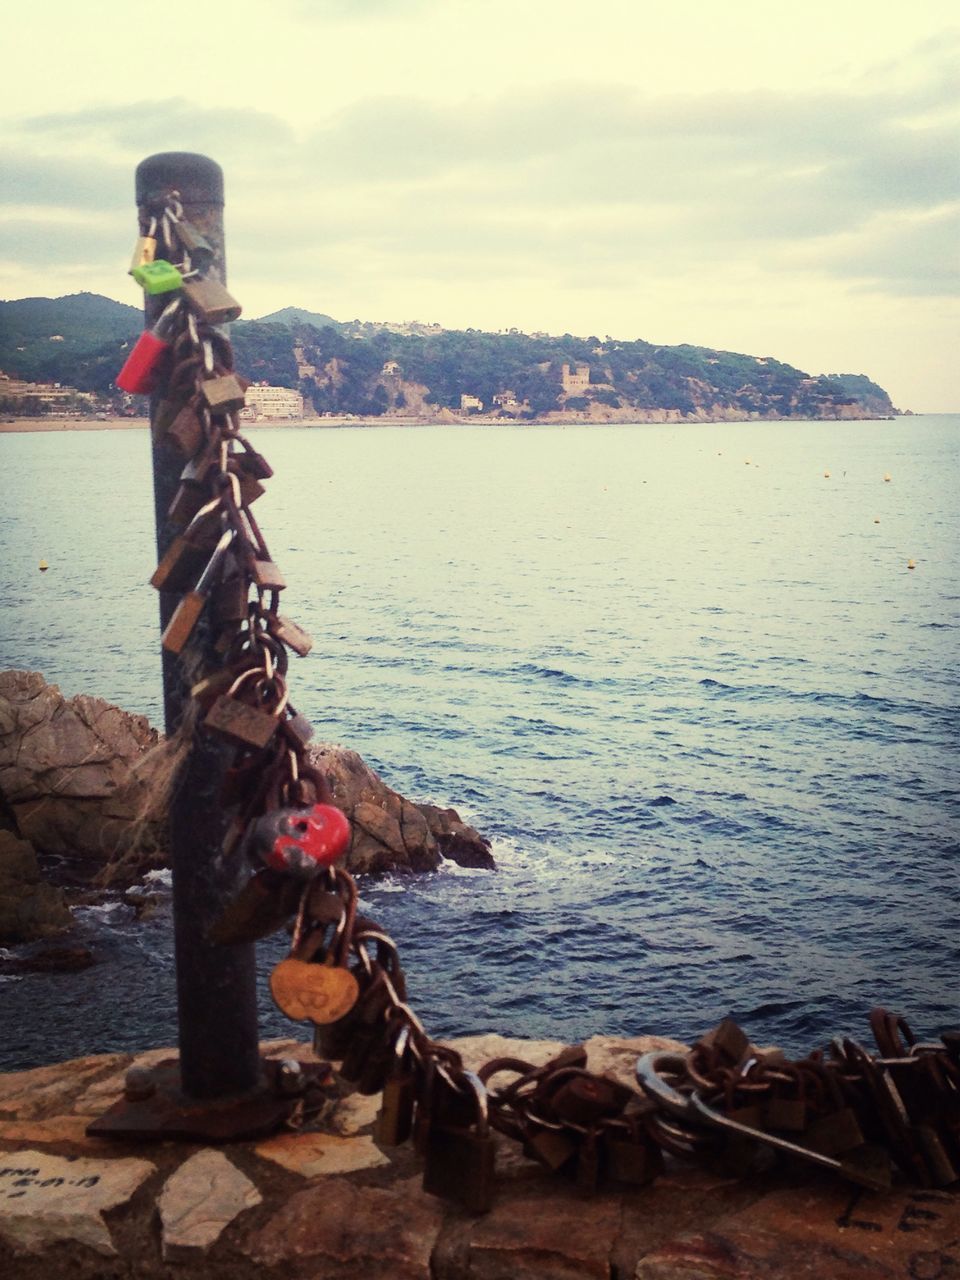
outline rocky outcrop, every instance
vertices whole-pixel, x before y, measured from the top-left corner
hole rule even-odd
[[[473,828],[462,822],[455,810],[410,802],[388,787],[356,752],[340,746],[324,745],[312,750],[313,761],[330,777],[336,803],[351,819],[353,834],[347,865],[353,874],[433,870],[446,858],[464,866],[494,868],[489,843]]]
[[[0,944],[12,944],[55,935],[71,925],[71,914],[65,901],[63,891],[43,882],[34,846],[9,831],[0,831]]]
[[[56,858],[66,865],[88,863],[87,869],[74,867],[78,879],[90,878],[108,860],[126,854],[135,844],[142,853],[160,858],[163,840],[162,822],[148,819],[153,780],[161,761],[155,750],[161,738],[145,717],[128,713],[99,698],[80,694],[68,700],[38,672],[8,671],[0,673],[0,797],[19,835],[30,841],[41,857]]]
[[[0,827],[7,826],[10,843],[0,846],[0,941],[43,937],[69,923],[62,895],[42,883],[37,858],[63,882],[126,884],[151,869],[167,865],[166,828],[157,800],[169,759],[160,734],[146,720],[93,696],[79,695],[68,699],[37,672],[9,671],[0,673]],[[311,750],[316,763],[330,775],[336,801],[354,824],[347,866],[352,873],[416,872],[436,869],[445,857],[468,866],[494,867],[488,842],[452,810],[416,804],[394,792],[353,750],[323,744]]]

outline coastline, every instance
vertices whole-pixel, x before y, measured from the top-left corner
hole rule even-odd
[[[554,413],[527,420],[493,417],[477,414],[460,417],[451,412],[445,415],[408,417],[385,415],[373,418],[338,416],[261,421],[242,423],[243,428],[273,428],[322,429],[349,427],[378,427],[467,426],[471,425],[504,426],[640,425],[649,424],[698,425],[705,423],[819,421],[882,421],[925,416],[908,412],[892,416],[845,415],[834,418],[801,419],[790,416],[736,417],[705,417],[685,418],[672,411],[634,411],[630,415],[620,413],[602,417]],[[0,421],[0,435],[38,432],[124,430],[149,430],[149,419],[145,417],[95,419],[80,417],[76,418],[22,418]]]

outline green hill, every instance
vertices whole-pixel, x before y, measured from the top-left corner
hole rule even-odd
[[[526,420],[556,417],[582,421],[675,420],[697,421],[754,418],[820,418],[892,416],[896,412],[885,391],[863,374],[811,375],[775,359],[687,345],[663,346],[641,340],[452,330],[413,325],[383,327],[367,322],[340,323],[323,314],[290,306],[258,320],[237,322],[231,328],[238,370],[253,380],[300,389],[319,414],[444,416],[478,400],[485,415]],[[0,303],[0,371],[32,381],[55,381],[109,396],[129,344],[142,329],[141,309],[87,292],[58,299],[33,298]]]

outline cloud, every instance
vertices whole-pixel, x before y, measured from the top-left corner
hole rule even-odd
[[[921,51],[854,93],[756,91],[653,97],[630,85],[597,85],[575,80],[489,98],[474,94],[443,103],[410,96],[371,97],[343,108],[301,135],[271,111],[201,106],[182,97],[35,116],[22,122],[9,155],[3,200],[8,204],[128,212],[132,196],[133,164],[151,150],[200,150],[217,158],[226,169],[231,259],[263,275],[282,270],[309,280],[348,264],[357,275],[443,282],[552,278],[661,279],[737,262],[779,275],[802,267],[894,296],[952,292],[957,278],[942,265],[949,252],[944,209],[960,199],[960,130],[946,105],[947,59],[952,43]],[[72,234],[78,260],[107,253],[103,230],[79,222]],[[23,225],[8,228],[20,253],[39,254],[42,237]]]

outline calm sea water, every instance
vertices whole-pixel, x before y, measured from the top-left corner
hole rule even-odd
[[[579,427],[251,430],[277,472],[256,514],[290,584],[284,607],[316,636],[315,652],[292,666],[292,699],[325,737],[354,747],[400,792],[456,808],[492,839],[500,869],[363,885],[364,903],[398,939],[416,1007],[435,1035],[485,1031],[576,1039],[599,1031],[694,1036],[731,1012],[757,1040],[804,1052],[841,1031],[866,1036],[866,1013],[875,1002],[905,1013],[923,1035],[959,1021],[957,906],[960,571],[960,416],[934,416],[885,422]],[[1,665],[38,669],[67,693],[92,692],[160,720],[157,597],[145,584],[154,564],[149,448],[145,432],[0,436]],[[101,963],[83,974],[0,980],[0,1066],[30,1065],[50,1058],[176,1041],[169,915],[138,926],[121,904],[82,913]],[[263,1034],[290,1032],[262,992]],[[275,939],[259,948],[264,972],[283,947]]]

